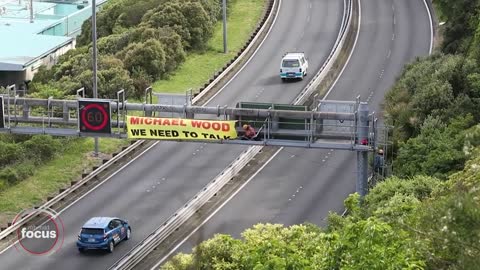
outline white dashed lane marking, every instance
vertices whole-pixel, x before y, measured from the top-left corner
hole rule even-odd
[[[292,194],[288,200],[288,201],[292,201],[296,196],[303,188],[303,186],[299,186],[294,193],[295,194]]]

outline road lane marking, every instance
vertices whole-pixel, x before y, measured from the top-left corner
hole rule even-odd
[[[326,98],[330,93],[336,85],[338,81],[342,75],[347,66],[350,61],[354,51],[355,51],[356,45],[358,41],[361,27],[361,17],[362,19],[361,11],[361,7],[360,0],[358,0],[359,13],[359,17],[358,21],[359,23],[353,47],[346,62],[341,71],[334,82],[330,88],[327,92],[322,100],[325,100]]]
[[[194,234],[206,223],[219,211],[232,199],[252,180],[256,177],[256,175],[260,173],[280,152],[285,147],[281,147],[280,149],[275,152],[273,156],[264,163],[260,169],[256,172],[243,184],[231,195],[216,209],[198,226],[178,244],[172,249],[171,249],[169,253],[161,259],[158,263],[154,265],[151,269],[156,269],[181,246]]]
[[[64,211],[65,211],[89,194],[95,190],[111,178],[120,172],[126,167],[132,163],[141,156],[159,143],[161,141],[157,141],[152,145],[124,165],[119,169],[114,172],[109,176],[101,182],[96,185],[74,201],[62,209],[57,212],[59,217]],[[18,242],[18,240],[13,243],[0,252],[0,256],[2,254],[13,246]],[[41,225],[45,224],[45,222],[41,224]]]
[[[282,151],[284,147],[281,147],[270,159],[265,162],[259,170],[253,175],[237,190],[210,215],[198,226],[189,234],[178,244],[165,256],[157,263],[150,269],[156,269],[193,235],[219,211],[225,205],[237,194],[265,167]],[[361,7],[360,0],[356,0],[358,1],[359,11],[358,28],[353,47],[339,75],[325,95],[322,100],[325,100],[331,92],[337,83],[339,79],[348,65],[358,42],[361,25],[361,17],[362,19],[361,11]],[[332,152],[335,149],[331,149]],[[272,28],[268,31],[270,32]],[[244,67],[247,65],[245,63]],[[232,79],[233,79],[236,75]]]
[[[430,33],[431,31],[430,43],[429,54],[432,54],[434,38],[434,36],[433,21],[431,12],[429,7],[427,3],[427,0],[424,0],[424,4],[426,8],[428,15],[430,23]]]
[[[282,2],[283,1],[279,0],[279,4],[273,21],[268,31],[263,39],[253,53],[241,68],[235,73],[231,79],[227,81],[227,83],[223,86],[209,99],[207,101],[205,104],[208,104],[230,84],[241,72],[249,63],[254,57],[262,46],[272,30],[278,17]]]

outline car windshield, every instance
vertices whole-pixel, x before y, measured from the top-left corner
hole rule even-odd
[[[104,234],[104,230],[103,229],[95,228],[82,228],[82,229],[81,233],[84,234],[91,234],[95,235],[98,234],[102,234],[102,235]]]
[[[297,60],[283,60],[282,66],[285,67],[299,67],[299,61]]]

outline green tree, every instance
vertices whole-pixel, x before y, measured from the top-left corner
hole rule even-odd
[[[187,29],[189,29],[191,39],[190,41],[190,45],[193,49],[198,50],[205,50],[208,40],[212,37],[214,28],[213,27],[215,21],[212,21],[208,14],[203,7],[199,2],[187,2],[181,6],[181,9],[183,14],[187,20]]]
[[[146,88],[152,85],[153,81],[152,77],[148,74],[142,69],[136,69],[134,66],[131,76],[133,84],[135,91],[134,96],[138,97],[142,97]]]
[[[353,222],[348,222],[340,229],[324,236],[327,240],[325,253],[315,257],[316,261],[315,265],[319,265],[318,269],[407,269],[423,269],[425,262],[410,234],[407,232],[391,226],[387,223],[373,217]]]
[[[140,40],[157,39],[162,45],[165,52],[165,73],[168,74],[174,72],[180,64],[184,62],[186,58],[186,54],[183,48],[180,35],[175,32],[173,28],[166,26],[168,27],[157,28],[159,29],[149,28],[138,28],[141,32],[140,36]]]
[[[454,98],[453,93],[452,86],[446,81],[441,82],[437,80],[432,80],[427,83],[421,87],[417,88],[415,93],[411,99],[411,105],[415,110],[416,117],[421,121],[425,119],[429,116],[436,116],[441,117],[445,115],[447,109],[450,108]]]
[[[193,256],[190,254],[186,254],[180,253],[176,255],[170,260],[161,267],[162,270],[194,270],[193,266],[194,264],[193,260]]]
[[[396,160],[395,174],[404,177],[410,177],[416,174],[423,174],[430,175],[445,179],[449,173],[462,169],[464,163],[466,159],[463,149],[465,136],[464,131],[473,124],[473,119],[470,115],[466,117],[453,119],[451,124],[447,126],[437,118],[429,117],[424,123],[418,136],[410,139],[405,143],[401,143]]]
[[[476,0],[438,0],[433,2],[440,10],[442,15],[444,15],[446,20],[445,30],[443,46],[443,51],[447,53],[463,53],[468,52],[472,39],[479,22],[478,18],[480,5],[480,1]]]
[[[146,13],[144,17],[144,21],[147,26],[151,28],[162,28],[169,27],[173,29],[182,39],[182,44],[184,48],[188,50],[191,46],[191,37],[189,29],[187,28],[188,24],[188,20],[182,12],[181,9],[181,4],[177,1],[171,1],[150,11]]]
[[[31,89],[34,91],[30,91],[31,93],[30,97],[46,99],[50,97],[52,97],[56,99],[61,99],[65,96],[65,92],[61,91],[61,90],[54,87],[50,84],[37,83],[33,83]]]
[[[98,44],[97,46],[99,55],[103,55],[107,54],[114,55],[120,51],[127,46],[131,41],[132,43],[131,36],[132,31],[130,30],[117,34],[113,34],[103,37],[98,40]]]
[[[98,96],[101,98],[116,98],[117,91],[124,89],[128,93],[134,90],[133,87],[133,82],[128,73],[124,68],[122,61],[110,55],[100,56],[98,60],[98,72],[97,74],[98,78],[97,82]],[[84,86],[87,93],[92,93],[93,89],[93,73],[91,69],[84,69],[81,73],[76,76],[75,79],[83,88]]]
[[[205,241],[193,249],[194,260],[193,265],[198,269],[237,269],[240,267],[238,255],[242,246],[242,242],[228,235],[217,234],[211,239]]]
[[[396,195],[412,196],[420,201],[423,201],[431,197],[431,194],[441,189],[442,182],[435,178],[427,176],[416,176],[409,179],[403,179],[396,177],[391,177],[375,186],[364,199],[363,203],[363,207],[367,212],[369,217],[374,212],[380,209],[392,199]]]
[[[401,77],[386,95],[384,108],[387,123],[394,126],[393,131],[394,152],[395,156],[401,146],[410,145],[410,150],[419,158],[430,149],[422,144],[429,140],[427,136],[407,143],[407,139],[418,137],[427,118],[434,117],[444,123],[450,123],[454,118],[465,117],[470,113],[475,121],[480,121],[480,111],[476,108],[480,105],[479,86],[479,68],[474,61],[459,55],[448,55],[436,54],[426,58],[419,59],[405,68]],[[413,164],[414,166],[409,169],[409,173],[403,175],[413,175],[415,170],[419,168],[420,164]],[[416,150],[423,151],[423,153],[416,152]]]
[[[124,62],[128,71],[132,72],[135,70],[142,70],[154,79],[160,78],[164,75],[165,71],[165,52],[161,43],[154,39],[150,39],[143,43],[133,43],[128,46],[125,50],[125,55]]]
[[[182,39],[182,43],[185,50],[193,49],[198,50],[205,50],[208,39],[213,35],[213,27],[217,17],[212,17],[212,15],[216,15],[216,8],[212,5],[213,1],[204,1],[171,1],[152,10],[146,13],[142,21],[148,26],[154,28],[164,28],[168,27],[174,30]]]
[[[119,34],[129,28],[136,26],[141,22],[143,17],[146,12],[164,4],[168,0],[116,0],[114,1],[108,1],[104,6],[97,14],[97,34],[99,38],[114,34]],[[92,40],[91,35],[91,20],[86,20],[82,25],[81,33],[77,38],[77,42],[78,46],[84,46],[90,44]]]
[[[422,241],[428,245],[426,253],[428,260],[429,269],[480,269],[480,262],[478,259],[480,255],[480,227],[477,225],[480,224],[480,148],[476,147],[472,152],[471,158],[466,164],[464,170],[451,176],[444,189],[438,192],[419,209],[420,222],[418,224],[415,231]]]

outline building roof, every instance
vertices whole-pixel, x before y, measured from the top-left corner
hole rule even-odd
[[[73,42],[73,37],[68,36],[71,32],[73,27],[79,28],[85,19],[87,19],[91,13],[91,0],[86,3],[82,0],[68,0],[44,2],[33,1],[33,22],[30,22],[30,16],[29,1],[25,0],[0,0],[0,71],[21,71],[37,60],[42,58],[69,43]],[[105,0],[97,1],[97,6],[105,2]]]
[[[43,35],[18,35],[12,39],[8,38],[7,39],[1,38],[2,42],[0,44],[0,71],[19,71],[23,70],[33,62],[40,58],[41,58],[71,42],[74,38],[70,37],[51,36]],[[4,37],[2,32],[0,29],[0,37]]]

